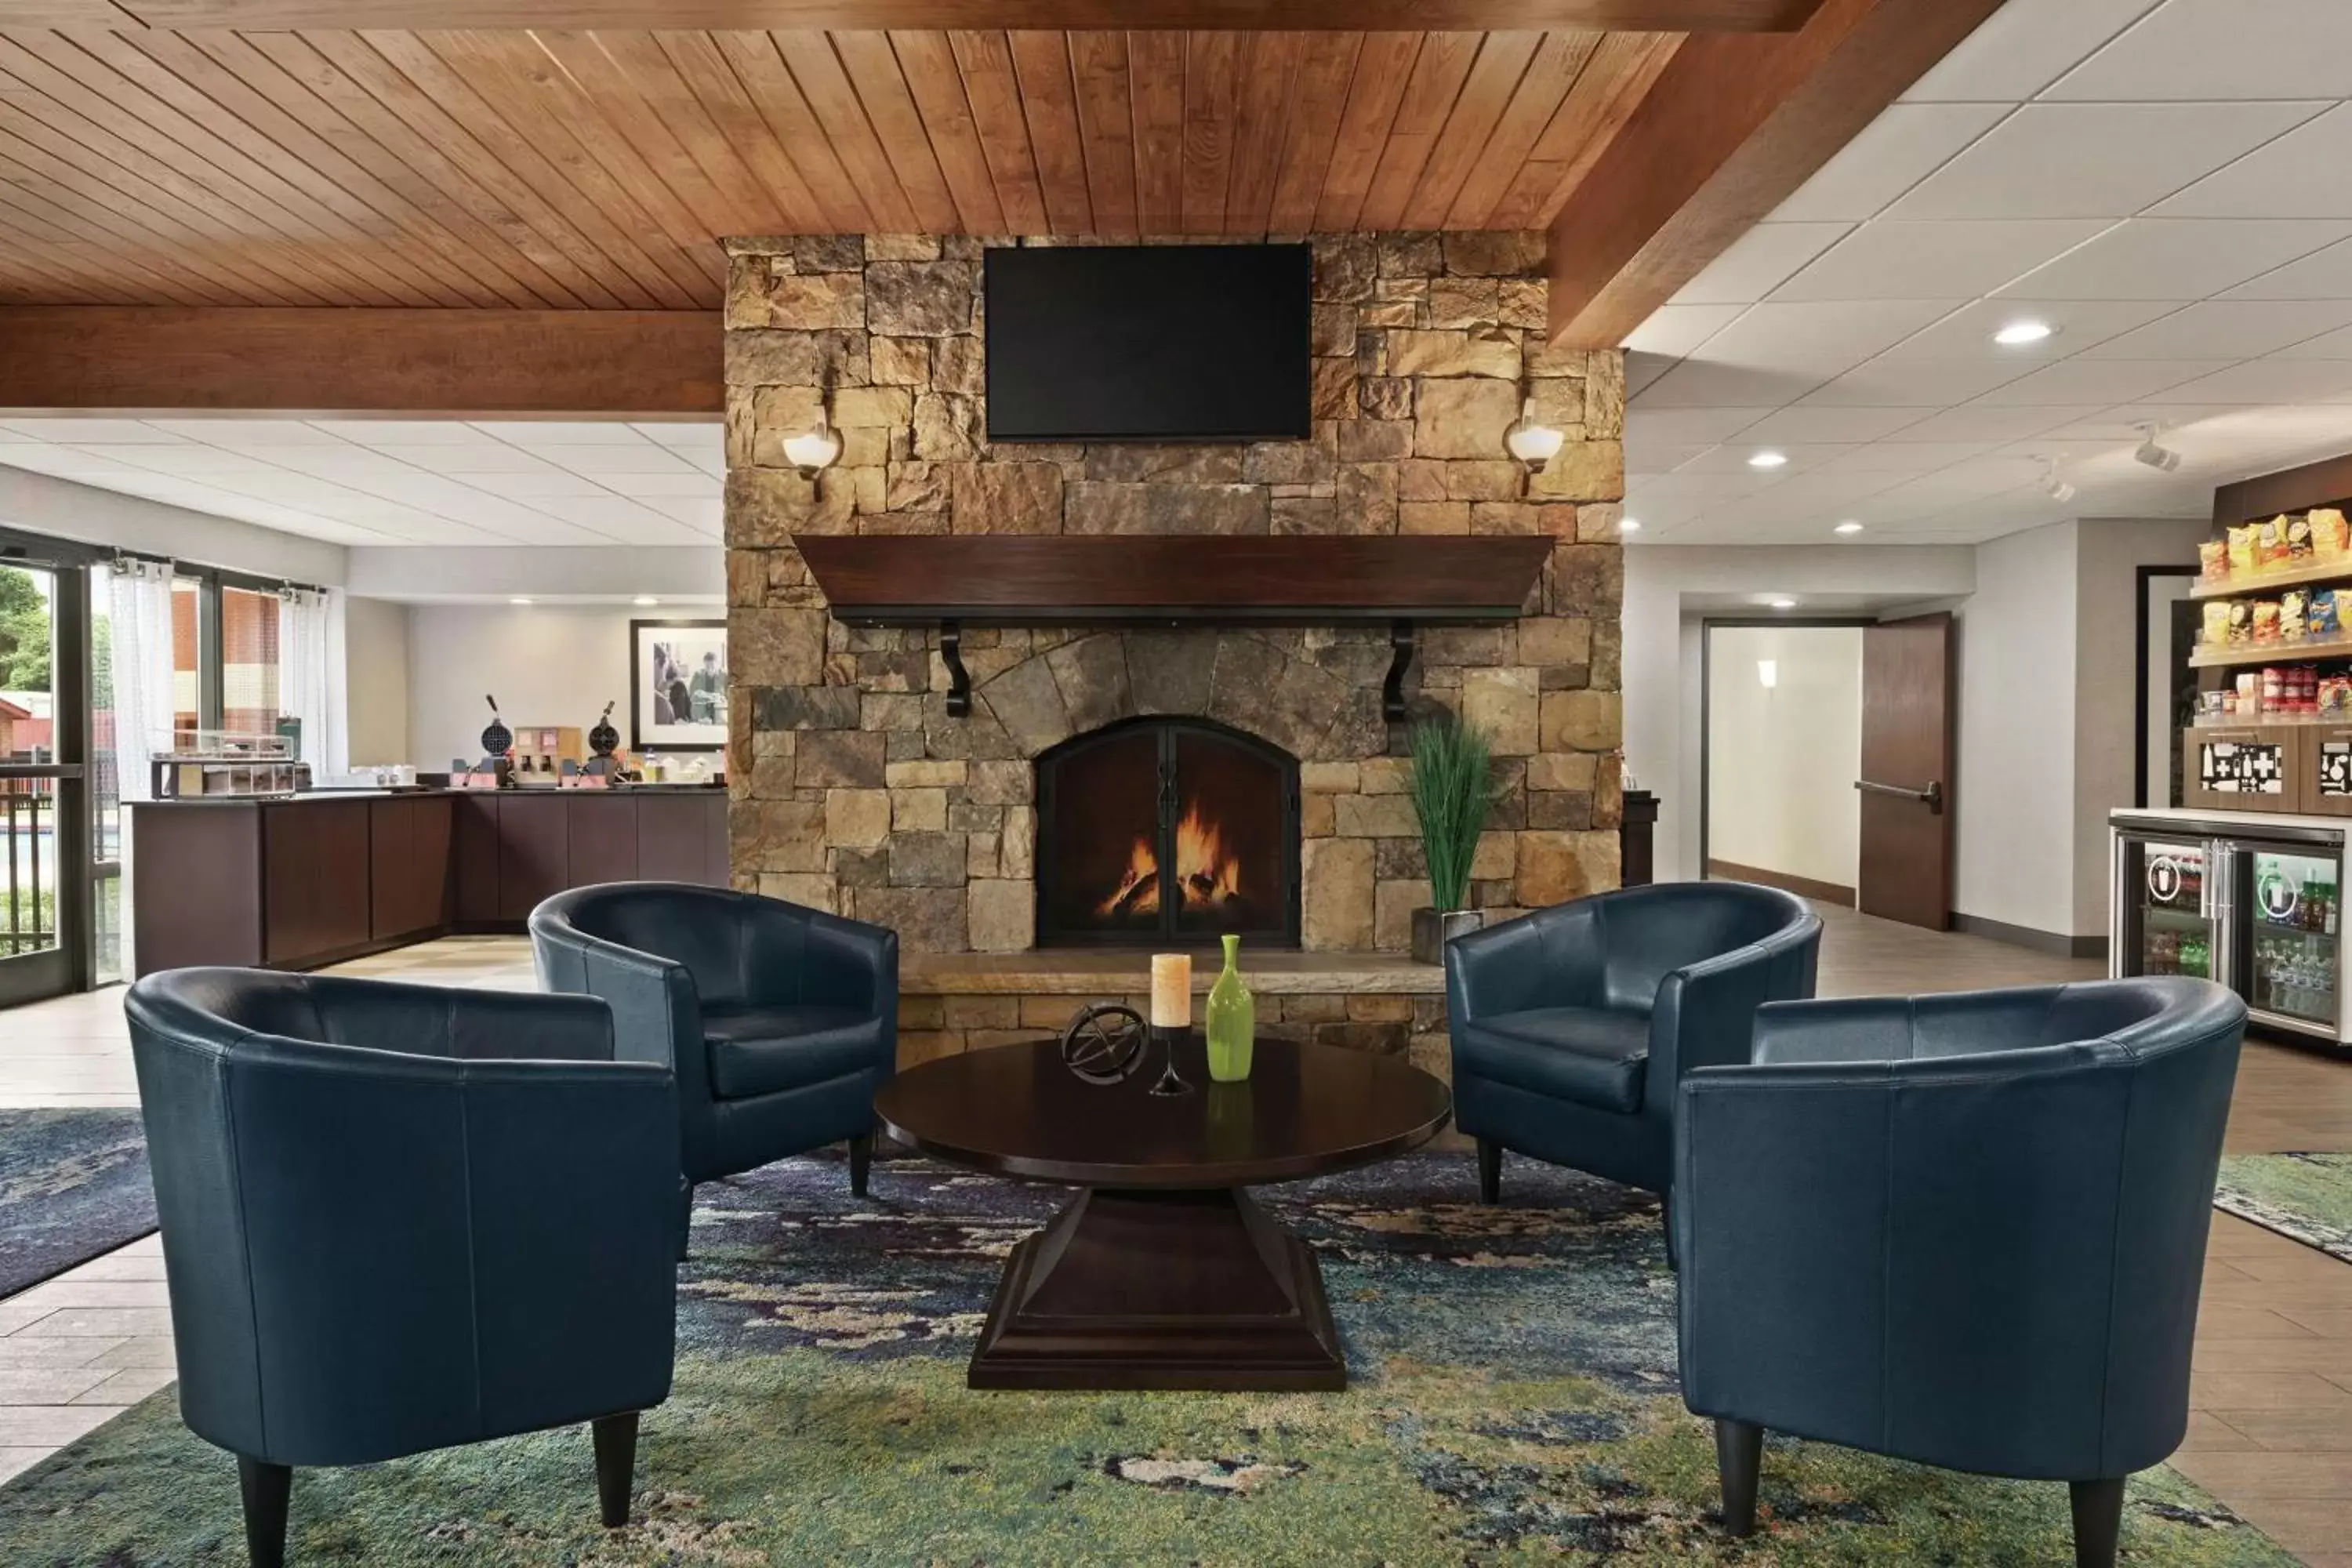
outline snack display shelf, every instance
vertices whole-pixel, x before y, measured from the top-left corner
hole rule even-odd
[[[2192,668],[2287,663],[2315,659],[2352,658],[2352,635],[2324,639],[2278,640],[2214,648],[2200,642],[2188,661]]]
[[[2352,582],[2352,555],[2318,560],[2308,565],[2236,574],[2221,579],[2200,579],[2191,589],[2190,597],[2196,600],[2258,595],[2269,591],[2294,586]]]

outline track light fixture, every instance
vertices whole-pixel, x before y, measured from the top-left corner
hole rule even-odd
[[[2145,439],[2133,455],[2137,462],[2166,473],[2177,471],[2182,465],[2181,454],[2161,445],[2159,438],[2163,431],[2161,424],[2147,424],[2138,426],[2145,434]]]
[[[2041,486],[2046,494],[2062,504],[2072,501],[2077,495],[2077,488],[2064,479],[2061,472],[2059,460],[2053,458],[2047,459],[2048,468]]]

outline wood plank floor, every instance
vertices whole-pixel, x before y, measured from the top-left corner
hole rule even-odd
[[[2190,1434],[2174,1464],[2315,1568],[2352,1568],[2352,1267],[2229,1215],[2215,1215],[2193,1373]],[[0,1479],[29,1466],[169,1380],[172,1347],[157,1245],[152,1237],[0,1304]],[[1963,936],[1930,934],[1828,907],[1820,986],[1822,995],[1919,993],[2053,982],[2095,975],[2095,966]],[[19,1009],[0,1016],[0,1106],[136,1104],[119,989]],[[2352,1064],[2258,1040],[2245,1049],[2228,1133],[2232,1152],[2352,1150]],[[519,939],[477,938],[437,942],[362,961],[342,971],[425,983],[530,989],[532,980],[527,944]]]

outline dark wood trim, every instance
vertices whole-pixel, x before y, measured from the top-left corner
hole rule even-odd
[[[2105,959],[2108,950],[2108,939],[2104,935],[2069,935],[2007,923],[1956,911],[1950,919],[1953,931],[2052,955],[2082,959]]]
[[[1395,29],[1459,30],[1570,28],[1627,31],[1785,31],[1801,26],[1822,0],[606,0],[586,5],[553,0],[0,0],[0,26],[252,29],[737,29],[1121,28],[1236,31]]]
[[[803,534],[794,540],[837,618],[862,626],[935,624],[1052,625],[1185,622],[1324,625],[1364,621],[1501,621],[1520,616],[1557,542],[1546,535],[1478,538],[1225,536],[866,536]]]
[[[1551,226],[1549,321],[1554,342],[1576,349],[1617,347],[1660,306],[1788,197],[1992,13],[2001,0],[1829,0],[1793,35],[1696,37],[1687,39],[1558,213]]]
[[[2352,501],[2352,454],[2347,455],[2221,487],[2216,491],[2214,515],[2216,531],[2234,524]]]
[[[125,414],[244,412],[318,415],[719,416],[724,409],[722,318],[705,311],[94,307],[0,307],[0,413],[21,415],[104,410]]]
[[[1779,889],[1811,900],[1847,908],[1854,907],[1857,892],[1852,888],[1795,875],[1711,858],[1705,865],[1707,879],[1746,882]]]

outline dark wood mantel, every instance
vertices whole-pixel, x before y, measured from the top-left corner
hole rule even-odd
[[[794,540],[837,618],[853,625],[1298,624],[1506,621],[1522,614],[1555,542],[1549,537],[1240,536],[906,536],[798,535]]]

